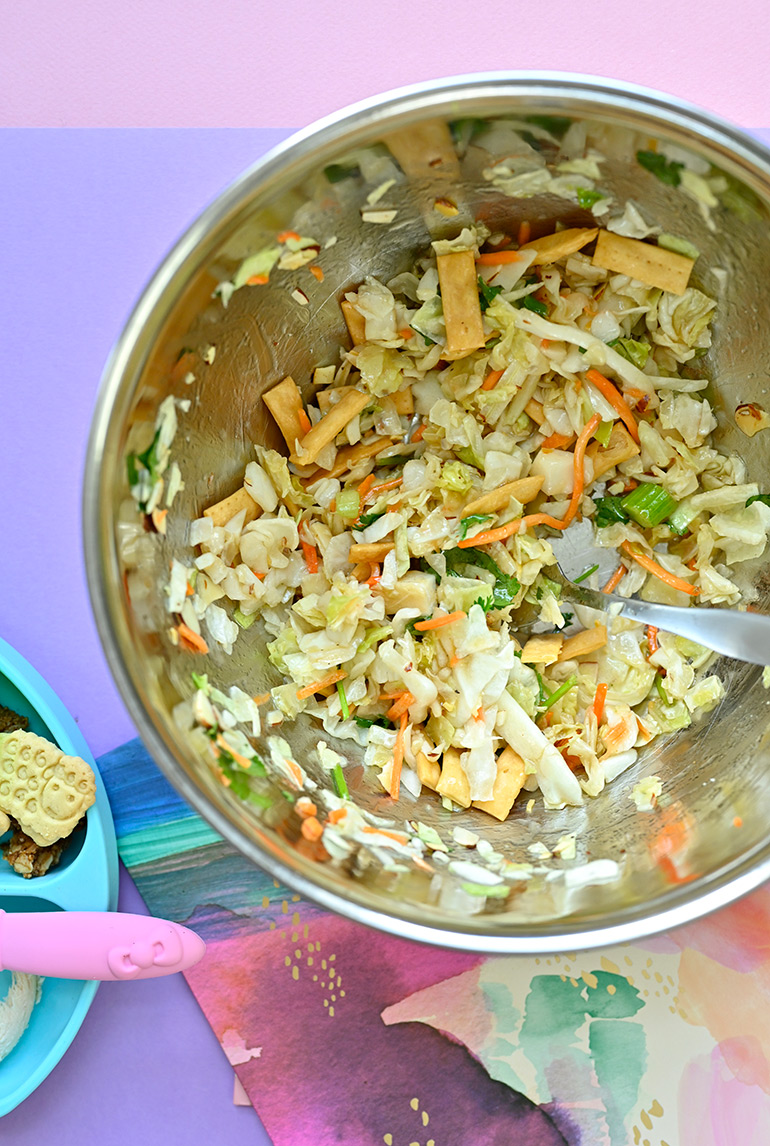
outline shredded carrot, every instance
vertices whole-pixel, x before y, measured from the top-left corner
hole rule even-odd
[[[374,483],[374,477],[373,473],[369,473],[362,481],[359,487],[359,499],[362,507]]]
[[[230,755],[236,763],[246,770],[250,769],[252,761],[240,754],[232,748],[222,736],[221,734],[217,734],[216,739],[216,743],[222,750]]]
[[[252,698],[253,702],[258,706],[268,702],[271,698],[271,694],[269,692],[267,693],[257,695]]]
[[[454,654],[449,661],[449,667],[454,668],[463,658],[456,654]]]
[[[303,820],[301,828],[301,833],[303,837],[311,841],[317,841],[323,835],[323,827],[316,816],[311,816]]]
[[[399,477],[372,487],[369,491],[369,496],[372,497],[388,490],[396,488],[403,483],[403,478]]]
[[[187,580],[186,585],[185,596],[188,597],[194,595],[194,590],[192,585]]]
[[[690,561],[686,563],[687,567],[693,571],[697,571],[697,565],[698,559],[697,555],[690,560]]]
[[[301,406],[297,411],[297,416],[300,426],[305,434],[309,433],[312,428],[312,423],[306,411]]]
[[[739,828],[743,827],[743,819],[739,816],[735,816],[732,822],[734,827]]]
[[[263,285],[267,284],[269,280],[269,276],[264,274],[256,274],[246,280],[246,285]]]
[[[301,544],[306,564],[310,574],[316,574],[319,568],[318,559],[318,555],[316,547],[302,540]]]
[[[540,344],[541,349],[547,349],[550,344],[550,340],[546,338],[542,338]]]
[[[196,633],[184,622],[180,621],[176,628],[179,637],[184,647],[191,651],[198,653],[205,654],[209,652],[208,644],[200,634]]]
[[[476,261],[477,265],[486,266],[492,266],[508,264],[519,261],[520,257],[519,251],[511,250],[503,250],[495,252],[487,252],[479,255]]]
[[[402,716],[415,701],[415,697],[409,691],[405,691],[391,706],[386,713],[387,718],[394,722]]]
[[[659,631],[657,627],[650,625],[646,627],[647,642],[648,640],[649,655],[651,656],[658,651],[659,645],[657,637]]]
[[[380,693],[378,697],[379,700],[394,700],[399,698],[403,695],[404,689],[395,692],[385,693],[387,692]]]
[[[553,433],[543,441],[541,449],[565,449],[572,444],[575,439],[574,433],[569,435],[557,433]]]
[[[399,843],[405,844],[408,843],[408,837],[400,833],[385,829],[366,825],[360,829],[363,833],[370,834],[382,835]]]
[[[297,699],[304,699],[330,686],[347,677],[347,672],[339,670],[334,670],[325,677],[297,691]]]
[[[531,235],[531,226],[528,220],[524,220],[519,224],[518,235],[518,243],[520,247],[530,241]]]
[[[648,555],[637,552],[628,541],[624,541],[621,547],[627,554],[647,571],[674,589],[684,592],[691,596],[699,595],[700,590],[676,575],[671,573]]]
[[[421,632],[433,630],[456,622],[468,616],[464,611],[459,610],[447,615],[436,617],[435,616],[427,620],[416,622],[414,625],[414,629]]]
[[[279,243],[284,243],[290,240],[299,241],[301,236],[295,231],[291,230],[286,230],[277,234],[276,239]]]
[[[413,333],[412,329],[409,327],[399,330],[398,333],[399,337],[406,341],[412,337]]]
[[[391,777],[390,795],[394,800],[398,799],[400,791],[400,783],[404,754],[404,740],[408,717],[405,712],[401,717],[394,750],[393,763]]]
[[[502,376],[504,370],[494,370],[489,373],[484,380],[480,388],[483,391],[490,391],[495,387]]]
[[[426,423],[421,423],[415,430],[410,439],[411,442],[418,442],[422,441],[426,427]]]
[[[529,522],[532,518],[524,518],[515,520],[494,529],[482,531],[463,540],[458,541],[458,548],[471,548],[491,544],[497,541],[504,540],[519,530],[523,522]],[[531,515],[544,520],[548,518],[549,523],[557,520],[544,514]]]
[[[192,350],[186,350],[181,353],[179,357],[170,370],[169,376],[172,381],[176,381],[183,378],[195,368],[198,363],[197,355]]]
[[[614,590],[620,583],[627,572],[627,569],[622,563],[612,575],[601,591],[606,594],[612,593]]]
[[[365,583],[373,590],[379,583],[381,579],[381,571],[379,565],[373,563],[370,568],[370,575]]]
[[[601,722],[608,690],[608,683],[600,683],[597,687],[592,707],[597,723]]]
[[[336,824],[347,816],[347,807],[342,807],[330,811],[327,818],[330,824]]]
[[[318,811],[317,805],[309,798],[304,796],[297,799],[295,806],[297,813],[303,818],[308,818],[312,816],[316,816]]]
[[[622,394],[612,382],[594,368],[590,368],[586,373],[586,377],[600,392],[605,398],[616,410],[636,443],[639,443],[639,433],[636,419]]]
[[[311,264],[308,268],[309,270],[319,282],[323,282],[325,277],[322,269],[319,265]]]

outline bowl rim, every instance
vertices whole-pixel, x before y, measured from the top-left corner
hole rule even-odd
[[[425,912],[398,912],[368,905],[353,884],[344,896],[309,877],[312,865],[287,862],[286,855],[264,835],[260,843],[206,797],[175,756],[170,740],[148,716],[120,646],[128,637],[111,605],[106,586],[118,576],[112,538],[99,513],[105,443],[122,377],[129,367],[143,332],[164,322],[164,302],[177,282],[184,281],[187,265],[201,260],[201,249],[246,206],[250,191],[269,196],[271,187],[338,142],[352,147],[356,136],[368,138],[380,123],[396,113],[401,124],[430,112],[447,114],[454,100],[453,114],[466,101],[489,101],[489,115],[513,96],[563,109],[560,101],[568,97],[577,110],[628,112],[704,142],[720,152],[720,161],[750,183],[760,178],[770,191],[770,150],[727,121],[677,97],[634,84],[588,75],[550,71],[497,71],[451,76],[394,89],[348,106],[291,134],[234,179],[193,221],[158,266],[135,305],[107,360],[101,379],[89,440],[83,487],[83,538],[88,586],[97,627],[113,678],[148,750],[168,779],[203,818],[243,855],[310,900],[352,920],[404,938],[478,953],[540,955],[578,947],[585,949],[626,942],[686,924],[753,891],[770,877],[770,838],[698,882],[682,884],[659,896],[652,914],[644,906],[628,911],[613,923],[572,925],[565,919],[549,926],[478,929],[471,922],[451,928],[425,921]]]
[[[66,754],[82,756],[99,777],[98,767],[83,735],[71,714],[45,679],[7,642],[0,638],[0,672],[24,697],[28,704],[46,725],[56,743]],[[98,782],[95,802],[88,814],[88,833],[94,837],[93,850],[105,857],[104,886],[95,894],[82,897],[82,910],[117,910],[119,877],[117,843],[112,814],[104,784]],[[93,1001],[99,985],[97,981],[84,980],[71,1014],[59,1036],[35,1069],[5,1092],[0,1092],[0,1117],[12,1111],[44,1081],[68,1050],[80,1028]],[[13,1061],[10,1057],[3,1062],[3,1073],[12,1074]],[[29,887],[29,896],[33,898],[36,887]],[[44,996],[40,1005],[46,1005]]]

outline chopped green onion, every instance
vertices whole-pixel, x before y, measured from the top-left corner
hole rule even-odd
[[[249,615],[244,614],[240,609],[236,608],[233,614],[233,618],[242,630],[247,630],[253,624],[256,619],[257,614],[253,613]]]
[[[407,455],[396,454],[383,457],[376,458],[376,468],[392,468],[404,464],[412,459],[412,455]]]
[[[757,494],[748,498],[744,507],[748,507],[755,502],[760,502],[770,507],[770,495]]]
[[[461,520],[459,526],[460,535],[461,539],[465,539],[469,529],[475,525],[483,523],[492,520],[494,515],[486,514],[471,514]]]
[[[661,673],[656,673],[655,680],[655,688],[661,700],[665,705],[669,706],[671,703],[666,693],[662,683],[663,679]]]
[[[603,193],[595,190],[582,187],[576,188],[577,199],[579,206],[585,209],[589,209],[598,201],[606,197]]]
[[[360,511],[360,499],[358,491],[359,490],[349,488],[341,490],[336,499],[336,512],[341,516],[347,518],[358,518]]]
[[[698,510],[692,508],[689,499],[684,499],[670,515],[667,523],[671,531],[679,535],[683,535],[687,533],[692,523],[698,515]]]
[[[700,253],[699,249],[690,241],[675,235],[668,233],[661,233],[657,239],[658,246],[682,255],[695,261],[699,257]]]
[[[379,715],[374,717],[364,717],[356,715],[352,718],[361,728],[369,728],[375,725],[388,729],[393,729],[393,724],[388,718],[383,715]]]
[[[343,682],[338,680],[336,688],[340,699],[342,719],[347,720],[350,718],[350,713]]]
[[[611,437],[614,426],[614,421],[602,421],[595,432],[594,437],[602,447],[606,447],[608,444]]]
[[[636,153],[637,162],[644,168],[651,173],[663,183],[672,186],[679,186],[681,179],[680,172],[685,166],[681,163],[669,160],[663,155],[653,151],[641,150]]]
[[[543,709],[547,710],[578,684],[578,678],[576,674],[573,674],[552,693],[548,696]]]
[[[550,695],[545,686],[542,676],[536,668],[535,671],[538,687],[538,694],[537,707],[541,708],[546,705]]]
[[[643,369],[647,361],[650,350],[650,344],[631,338],[626,338],[620,337],[610,341],[607,345],[615,349],[619,354],[638,368]]]
[[[537,579],[537,586],[535,592],[536,601],[541,601],[545,593],[550,593],[558,600],[561,594],[561,584],[552,580],[545,574],[541,572]]]
[[[480,306],[482,313],[486,311],[488,307],[497,295],[501,293],[503,288],[500,286],[490,286],[479,274],[478,279],[478,286]]]
[[[417,632],[414,627],[418,622],[429,620],[431,619],[432,614],[429,614],[416,617],[409,621],[406,626],[406,630],[409,631],[416,640],[420,640],[424,635],[423,631]]]
[[[511,885],[503,883],[491,885],[480,884],[473,882],[464,882],[461,885],[463,891],[470,895],[481,897],[502,898],[507,898],[511,891]]]
[[[204,690],[208,689],[208,681],[207,674],[198,674],[192,671],[191,677],[196,689]]]
[[[573,584],[578,584],[584,581],[600,568],[598,563],[591,566],[578,577],[573,579]]]
[[[595,526],[602,528],[618,522],[626,522],[630,519],[622,504],[624,498],[617,496],[608,496],[593,499],[596,506],[596,513],[594,517]]]
[[[627,515],[643,527],[653,527],[662,523],[677,507],[677,503],[661,485],[644,482],[621,499],[621,504]]]
[[[341,765],[338,763],[334,765],[331,774],[335,790],[338,796],[344,799],[349,798],[349,790]]]
[[[531,294],[525,296],[521,301],[522,307],[543,317],[548,317],[548,308],[546,304],[537,299]]]

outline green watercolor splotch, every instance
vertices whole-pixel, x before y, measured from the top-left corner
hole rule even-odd
[[[594,970],[595,986],[558,975],[539,975],[532,978],[519,1038],[520,1046],[536,1070],[540,1092],[552,1094],[556,1101],[568,1102],[581,1091],[584,1098],[590,1072],[595,1074],[605,1111],[607,1130],[612,1145],[625,1146],[627,1138],[623,1120],[636,1102],[647,1056],[645,1035],[642,1025],[628,1021],[642,1009],[644,1002],[638,991],[621,975]],[[578,1030],[588,1021],[588,1054],[581,1048]],[[553,1094],[553,1088],[558,1078],[557,1088],[561,1093]]]

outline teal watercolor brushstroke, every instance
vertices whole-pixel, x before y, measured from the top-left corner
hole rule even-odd
[[[640,1023],[611,1019],[598,1019],[591,1023],[589,1031],[589,1048],[594,1062],[611,1141],[621,1143],[628,1139],[624,1120],[637,1105],[640,1081],[646,1069],[647,1057],[646,1039],[644,1029]]]
[[[137,738],[102,755],[97,762],[111,805],[118,837],[188,818],[195,814],[192,809],[167,781],[150,756],[141,741]]]
[[[645,1033],[640,1023],[625,1023],[642,1009],[644,1002],[639,993],[623,976],[595,970],[596,987],[584,981],[575,982],[559,975],[541,975],[532,977],[518,1043],[537,1072],[539,1093],[558,1094],[559,1102],[577,1101],[591,1090],[590,1076],[596,1075],[605,1109],[606,1128],[613,1146],[625,1146],[628,1137],[622,1120],[633,1105],[643,1076],[646,1057]],[[613,1065],[606,1049],[613,1044],[621,1048],[626,1039],[630,1055]],[[588,1054],[581,1048],[578,1031],[588,1021]],[[621,1098],[613,1097],[618,1075],[623,1081]],[[631,1034],[610,1030],[613,1026],[634,1028]],[[592,1029],[597,1023],[601,1028],[592,1041]]]
[[[213,843],[221,842],[221,837],[204,821],[196,815],[189,815],[185,818],[164,824],[159,823],[121,836],[118,841],[118,849],[120,857],[129,869],[140,864],[150,863],[169,856],[182,854]]]
[[[513,1003],[510,990],[506,984],[482,981],[481,986],[486,1010],[495,1016],[495,1029],[497,1034],[501,1035],[516,1031],[521,1019],[521,1012]]]

